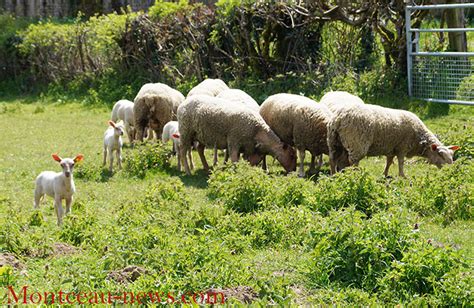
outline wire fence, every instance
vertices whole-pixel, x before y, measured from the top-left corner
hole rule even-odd
[[[412,96],[421,99],[429,100],[469,102],[474,102],[474,56],[465,56],[461,57],[457,56],[426,56],[419,55],[413,56],[412,77]]]

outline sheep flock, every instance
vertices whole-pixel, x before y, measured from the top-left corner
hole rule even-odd
[[[114,151],[116,155],[118,169],[122,166],[122,136],[125,132],[132,147],[138,142],[147,139],[151,142],[173,142],[173,152],[177,158],[179,172],[184,166],[184,172],[189,175],[194,171],[193,150],[197,151],[205,171],[209,171],[210,167],[204,155],[204,148],[214,148],[214,165],[217,164],[217,150],[224,150],[226,158],[233,163],[243,158],[254,166],[261,164],[266,170],[266,155],[273,156],[287,173],[296,171],[298,159],[299,165],[298,176],[303,177],[308,173],[303,169],[306,150],[311,154],[310,174],[316,174],[323,163],[323,154],[328,156],[331,175],[349,166],[357,166],[363,158],[371,156],[386,156],[386,166],[383,172],[386,177],[395,157],[398,161],[399,176],[404,177],[404,159],[415,156],[424,157],[430,163],[440,168],[444,164],[452,164],[454,153],[459,147],[454,145],[446,146],[435,136],[417,116],[411,112],[366,104],[358,97],[347,92],[337,91],[326,93],[319,103],[305,96],[285,93],[271,95],[260,105],[248,94],[238,89],[231,89],[221,79],[206,79],[189,91],[186,97],[178,91],[162,83],[146,83],[140,90],[133,101],[121,100],[114,105],[108,127],[104,135],[104,166],[109,155],[109,171],[113,171]],[[82,155],[63,159],[53,153],[53,158],[61,165],[62,172],[43,171],[37,178],[33,206],[38,207],[42,196],[46,194],[54,198],[55,210],[60,225],[63,217],[62,199],[66,199],[66,214],[70,211],[75,188],[72,174],[74,165],[83,159]]]

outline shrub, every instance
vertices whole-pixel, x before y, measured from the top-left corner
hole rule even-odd
[[[169,177],[171,178],[164,179],[155,184],[150,185],[150,186],[145,193],[144,204],[157,208],[161,208],[171,202],[176,203],[172,206],[187,206],[189,201],[186,194],[183,183],[179,179],[175,177]]]
[[[127,154],[124,159],[124,170],[131,176],[140,178],[144,178],[148,171],[164,170],[170,167],[171,150],[163,145],[160,141],[156,143],[144,143],[136,145],[135,150]]]
[[[261,169],[252,167],[246,163],[242,162],[236,164],[232,164],[223,168],[213,171],[209,179],[209,197],[222,201],[225,207],[239,212],[246,213],[258,210],[261,206],[267,194],[271,194],[272,188],[269,178],[265,172]]]
[[[377,182],[375,178],[366,171],[353,168],[349,168],[331,177],[321,178],[318,182],[314,193],[315,201],[315,205],[313,209],[317,210],[325,215],[332,210],[352,206],[368,215],[386,208],[392,203],[391,196],[384,184]]]

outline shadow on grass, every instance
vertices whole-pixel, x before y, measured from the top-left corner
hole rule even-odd
[[[178,172],[178,170],[177,169],[173,169],[168,173],[179,177],[185,186],[189,187],[193,187],[197,188],[204,189],[208,187],[208,175],[203,169],[195,170],[194,171],[191,175],[186,175],[186,174],[182,172]]]

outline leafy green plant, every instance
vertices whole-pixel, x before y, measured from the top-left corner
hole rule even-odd
[[[156,143],[144,143],[136,145],[134,151],[124,157],[124,168],[125,172],[134,177],[143,178],[145,177],[148,171],[166,170],[170,165],[171,150],[160,142]]]

